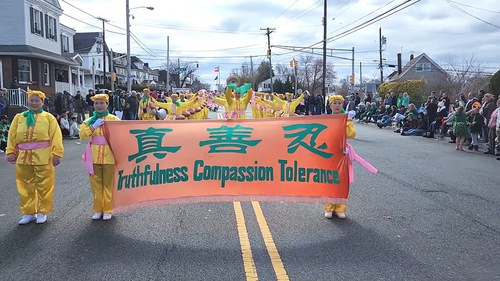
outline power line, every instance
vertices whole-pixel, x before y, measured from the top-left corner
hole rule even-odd
[[[277,19],[281,16],[297,3],[300,0],[297,0],[287,8],[280,14],[274,18],[274,19],[269,22],[270,23],[265,24],[265,26],[268,26]]]
[[[449,2],[452,2],[456,4],[471,8],[480,10],[489,12],[496,13],[500,14],[500,11],[496,11],[483,8],[473,6],[461,3],[455,1],[449,0]]]
[[[500,29],[500,26],[494,24],[484,20],[472,14],[471,14],[457,6],[452,3],[448,0],[443,0],[443,1],[456,9],[457,9],[470,16],[480,21],[489,25],[497,28]]]

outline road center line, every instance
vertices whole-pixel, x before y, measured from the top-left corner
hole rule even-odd
[[[287,273],[273,239],[272,235],[265,218],[261,208],[259,202],[255,201],[252,201],[253,208],[264,240],[264,242],[271,260],[276,276],[277,280],[281,281],[282,280],[289,280]]]
[[[241,250],[244,267],[245,272],[247,281],[254,281],[258,280],[258,277],[253,257],[249,238],[242,209],[240,202],[233,202],[233,205],[235,212],[237,226],[240,243]]]

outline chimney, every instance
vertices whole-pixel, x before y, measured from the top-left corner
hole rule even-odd
[[[413,60],[414,59],[414,55],[412,53],[410,56],[410,60]]]
[[[402,73],[402,58],[401,53],[398,53],[397,56],[397,67],[398,75]]]

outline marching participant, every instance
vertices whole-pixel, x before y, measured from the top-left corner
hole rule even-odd
[[[53,115],[42,110],[43,102],[45,95],[42,91],[28,91],[29,102],[28,100],[29,110],[18,114],[13,119],[8,135],[6,151],[6,160],[11,163],[16,165],[15,170],[17,188],[20,196],[20,208],[23,216],[18,224],[23,225],[35,220],[40,224],[46,222],[48,213],[52,211],[53,205],[53,198],[55,182],[55,167],[59,164],[64,152],[61,130],[58,122]]]
[[[138,119],[141,120],[156,120],[156,115],[151,113],[151,110],[155,109],[154,104],[156,100],[152,97],[151,96],[151,92],[149,88],[145,88],[144,90],[143,88],[143,96],[141,100],[139,102],[138,115]]]
[[[115,172],[115,160],[112,152],[103,133],[102,126],[106,121],[119,121],[119,118],[109,113],[108,109],[109,101],[108,95],[104,94],[99,94],[92,97],[94,104],[94,109],[93,116],[83,122],[80,129],[80,138],[83,140],[90,140],[83,156],[84,161],[89,177],[90,184],[93,195],[93,214],[92,219],[97,220],[101,218],[104,220],[111,220],[113,208],[112,201],[112,197]]]
[[[224,118],[227,119],[229,118],[230,107],[229,106],[226,99],[225,94],[222,94],[221,97],[213,96],[209,98],[208,103],[210,104],[212,101],[215,105],[216,104],[223,107],[224,109],[225,114]]]
[[[170,99],[166,103],[159,102],[155,100],[153,102],[155,106],[162,108],[168,111],[167,120],[184,120],[191,115],[186,111],[194,105],[197,99],[196,95],[189,100],[182,103],[179,102],[177,94],[172,94]]]
[[[252,98],[253,92],[251,88],[251,83],[247,83],[240,87],[237,87],[233,84],[228,85],[226,89],[226,93],[225,97],[230,111],[230,118],[241,119],[246,119],[246,109]],[[234,90],[234,98],[232,98],[232,90]]]
[[[330,219],[334,214],[341,219],[345,219],[346,217],[345,213],[346,209],[346,205],[342,204],[328,204],[328,203],[324,205],[324,209],[325,213],[324,214],[325,218]],[[344,102],[344,98],[340,95],[333,95],[329,97],[330,108],[332,109],[332,114],[345,114],[345,110],[343,108]],[[355,116],[355,112],[349,112],[347,121],[346,126],[346,134],[347,138],[354,138],[356,135],[356,131],[353,122],[352,118]]]
[[[304,93],[301,94],[297,99],[293,100],[293,96],[295,96],[291,93],[286,93],[285,96],[286,96],[286,100],[284,100],[280,97],[279,99],[275,99],[281,106],[283,111],[284,117],[287,117],[294,116],[296,108],[304,98]]]

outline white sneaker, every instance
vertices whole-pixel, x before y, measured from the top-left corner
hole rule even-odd
[[[103,220],[110,220],[112,218],[112,214],[106,214],[106,212],[103,216]]]
[[[333,212],[325,212],[324,215],[325,218],[330,219],[332,218],[333,214]]]
[[[19,221],[19,225],[24,225],[30,223],[30,222],[35,220],[38,218],[34,215],[23,215],[22,219]]]
[[[37,224],[41,224],[45,223],[47,219],[47,215],[43,214],[38,214],[36,215],[37,219],[36,217],[36,222]]]
[[[346,217],[345,213],[343,212],[335,212],[335,215],[340,219],[345,219]]]
[[[93,220],[97,220],[101,219],[102,213],[103,212],[97,212],[93,214],[92,219]]]

